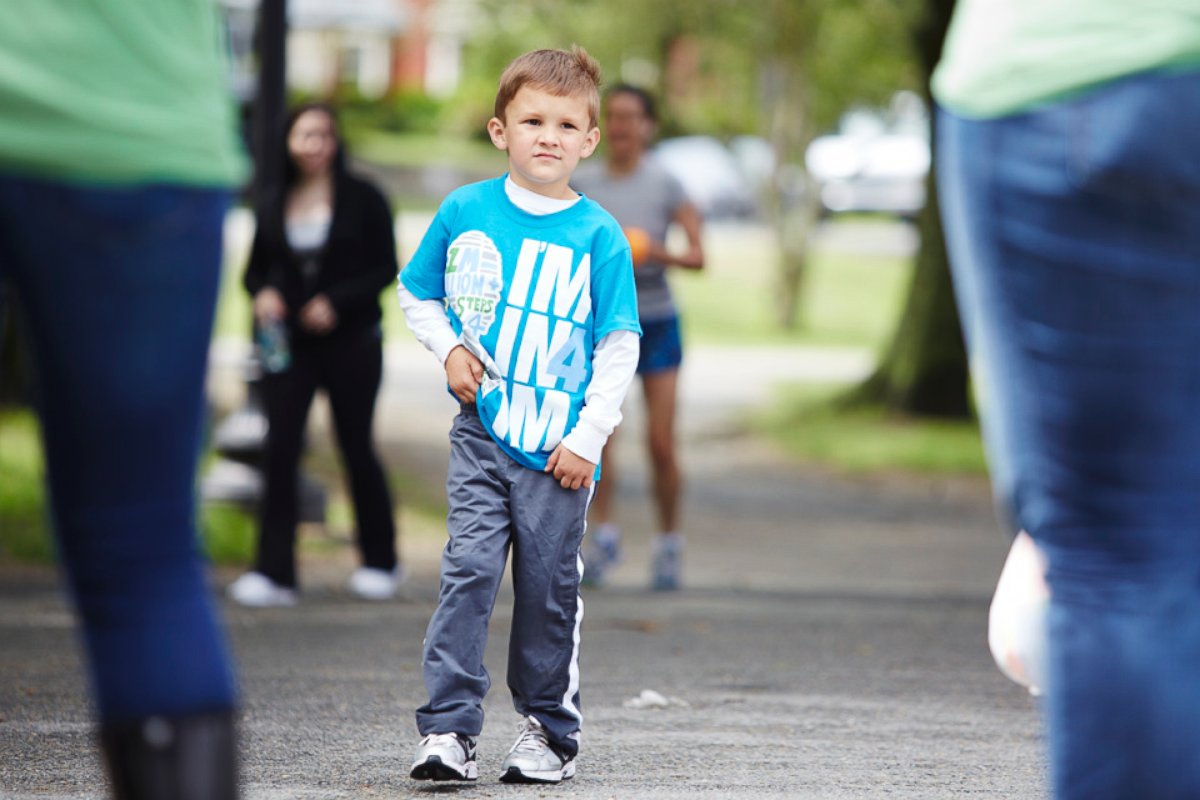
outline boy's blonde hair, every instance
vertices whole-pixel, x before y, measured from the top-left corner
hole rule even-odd
[[[600,101],[599,90],[602,81],[600,65],[581,47],[574,44],[570,52],[554,49],[544,49],[530,52],[516,58],[505,70],[501,76],[495,102],[494,117],[506,122],[505,113],[508,105],[524,85],[559,96],[585,96],[588,102],[591,128],[598,126]]]

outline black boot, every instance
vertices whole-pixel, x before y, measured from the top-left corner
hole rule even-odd
[[[236,748],[233,711],[225,711],[174,717],[153,717],[101,726],[101,743],[112,784],[115,800],[236,800]]]

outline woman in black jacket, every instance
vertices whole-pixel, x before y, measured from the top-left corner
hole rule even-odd
[[[328,394],[337,439],[351,483],[362,566],[351,575],[348,588],[363,599],[391,598],[404,576],[396,554],[394,520],[386,477],[373,446],[372,419],[382,373],[381,291],[393,282],[398,271],[392,214],[382,193],[370,183],[348,173],[332,109],[313,103],[294,110],[287,126],[285,188],[259,221],[243,284],[253,298],[255,322],[265,349],[263,391],[269,427],[265,461],[265,494],[261,507],[256,569],[238,578],[229,588],[231,599],[248,606],[294,605],[296,601],[295,539],[298,516],[298,472],[308,411],[318,387]]]

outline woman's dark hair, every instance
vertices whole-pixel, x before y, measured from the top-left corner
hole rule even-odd
[[[644,88],[635,85],[624,83],[619,83],[610,87],[605,93],[605,100],[617,94],[627,94],[636,97],[641,103],[644,115],[656,124],[659,120],[657,110],[657,104],[652,94]]]
[[[336,146],[331,166],[335,181],[345,175],[347,168],[344,142],[341,136],[338,117],[333,107],[324,102],[307,102],[294,107],[289,113],[283,135],[284,173],[284,190],[288,189],[295,183],[298,173],[288,148],[288,140],[295,125],[300,116],[309,111],[318,111],[324,113],[330,120]]]

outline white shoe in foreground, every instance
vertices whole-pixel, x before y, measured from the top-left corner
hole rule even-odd
[[[263,574],[256,572],[248,572],[236,579],[227,589],[227,594],[230,599],[243,606],[260,608],[273,607],[291,607],[297,605],[297,594],[295,590],[279,585]]]
[[[474,739],[460,734],[430,734],[423,738],[418,746],[410,772],[410,777],[417,780],[448,781],[473,781],[477,779],[477,768],[475,760],[476,747]]]
[[[531,716],[523,720],[520,726],[520,735],[503,762],[500,781],[506,783],[555,783],[574,777],[576,769],[574,759],[559,754],[551,747],[543,727],[537,719]]]
[[[391,571],[366,567],[361,567],[355,570],[348,579],[347,588],[349,592],[360,599],[375,601],[389,600],[395,596],[399,586],[406,580],[407,575],[402,565],[398,565]]]

